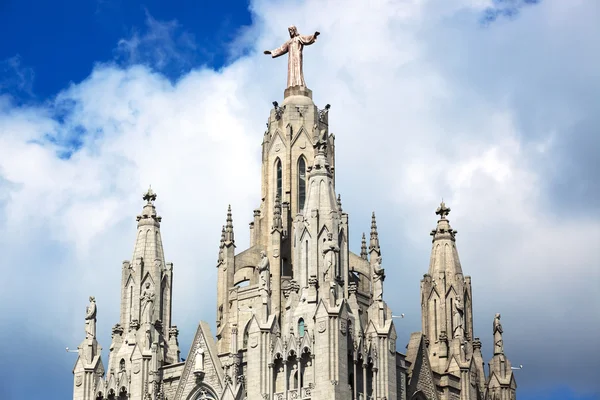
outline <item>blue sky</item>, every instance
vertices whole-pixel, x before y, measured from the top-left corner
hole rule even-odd
[[[0,0],[0,107],[0,270],[4,278],[0,284],[0,352],[7,360],[0,367],[2,399],[71,398],[73,357],[63,347],[76,347],[83,335],[83,313],[89,294],[96,296],[99,310],[98,331],[106,362],[111,327],[117,321],[121,260],[131,257],[142,194],[150,183],[157,193],[166,257],[175,264],[174,321],[179,325],[182,354],[186,353],[198,320],[215,321],[214,289],[217,248],[227,205],[232,203],[238,248],[243,249],[248,239],[247,225],[260,198],[260,142],[272,100],[281,100],[285,82],[285,60],[270,60],[261,51],[281,45],[292,22],[304,33],[319,30],[323,36],[305,52],[305,76],[318,105],[331,104],[330,121],[336,137],[336,187],[350,216],[352,249],[359,252],[361,232],[369,230],[371,210],[377,212],[387,277],[386,302],[406,318],[397,325],[399,349],[420,326],[419,280],[427,270],[433,215],[441,197],[449,204],[464,272],[472,276],[475,326],[487,361],[491,355],[491,324],[495,312],[502,312],[507,357],[525,367],[516,373],[519,399],[600,399],[595,361],[600,357],[600,311],[598,247],[600,240],[599,166],[600,86],[600,4],[592,0],[475,0],[379,1],[367,6],[361,0],[351,1],[343,8],[335,1],[170,2],[101,0],[43,2]],[[33,387],[30,374],[40,377]]]

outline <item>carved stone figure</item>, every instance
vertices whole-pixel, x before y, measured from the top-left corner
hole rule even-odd
[[[89,297],[90,304],[86,308],[85,325],[86,339],[92,339],[96,337],[96,319],[97,309],[94,295]]]
[[[300,35],[298,32],[296,27],[292,25],[288,29],[290,39],[277,49],[271,51],[267,50],[263,54],[272,55],[273,59],[289,52],[288,65],[288,73],[287,88],[297,86],[306,87],[303,74],[303,50],[304,46],[313,44],[321,33],[316,32],[312,35]]]
[[[457,296],[454,303],[455,305],[455,309],[453,313],[453,325],[454,333],[453,337],[461,337],[464,335],[463,318],[464,311],[460,296]]]
[[[500,320],[501,316],[498,312],[495,316],[493,324],[494,346],[494,354],[503,354],[503,341],[502,337],[503,331],[502,326]]]
[[[333,281],[336,273],[337,273],[337,256],[340,250],[339,246],[333,239],[333,234],[328,232],[327,239],[324,243],[322,252],[324,260],[324,264],[323,281]]]
[[[382,257],[377,257],[376,262],[373,266],[372,276],[373,284],[373,297],[375,301],[383,301],[383,282],[385,278],[385,272],[384,268],[381,268],[382,261]]]
[[[151,323],[152,321],[154,306],[155,292],[149,287],[151,286],[148,281],[145,286],[145,289],[141,297],[142,315],[141,314],[142,323]]]
[[[257,267],[259,272],[260,280],[260,288],[268,293],[270,289],[270,263],[265,251],[261,251],[260,255],[261,257],[260,263]]]
[[[194,371],[196,371],[200,372],[204,371],[204,351],[199,345],[196,350],[194,367]]]

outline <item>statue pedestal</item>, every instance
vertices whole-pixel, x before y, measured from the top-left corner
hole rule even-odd
[[[284,99],[290,96],[304,96],[309,98],[312,99],[312,91],[306,87],[302,86],[294,86],[292,87],[288,87],[284,92]]]

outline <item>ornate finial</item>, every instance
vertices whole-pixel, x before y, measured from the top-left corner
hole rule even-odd
[[[157,215],[155,210],[154,203],[157,197],[156,193],[152,189],[150,185],[149,188],[143,196],[143,200],[147,202],[144,207],[141,215],[137,215],[136,219],[138,222],[138,226],[145,224],[153,224],[158,227],[162,219],[161,217]]]
[[[148,190],[143,196],[143,200],[146,200],[150,205],[150,203],[155,201],[157,197],[156,193],[154,193],[150,185]]]
[[[366,259],[367,259],[367,253],[366,236],[364,232],[363,232],[362,236],[361,247],[361,252],[360,254],[361,258]]]
[[[231,205],[229,205],[228,208],[226,221],[225,230],[225,242],[234,242],[233,220],[232,217]]]
[[[220,241],[221,245],[225,242],[225,225],[223,225],[222,228],[221,237]]]
[[[442,201],[440,205],[437,209],[435,213],[440,216],[440,219],[446,219],[446,216],[450,213],[451,209],[445,205],[445,204],[442,198]]]
[[[373,212],[372,215],[371,227],[370,238],[370,242],[369,251],[373,251],[374,250],[378,252],[379,254],[380,250],[378,235],[376,220],[375,212]]]
[[[343,212],[342,205],[341,196],[342,195],[338,194],[337,199],[338,210],[341,212],[342,210]]]

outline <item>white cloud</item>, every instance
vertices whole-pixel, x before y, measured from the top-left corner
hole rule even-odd
[[[470,70],[470,61],[499,53],[503,60],[521,56],[507,49],[502,38],[544,27],[556,18],[551,1],[523,10],[521,19],[485,30],[477,26],[485,1],[436,1],[358,2],[341,8],[338,2],[311,1],[285,4],[263,1],[252,3],[258,20],[235,45],[256,44],[253,52],[219,72],[196,68],[175,83],[145,67],[99,64],[86,80],[63,90],[52,105],[20,108],[4,102],[0,110],[0,217],[0,249],[6,261],[1,270],[10,281],[0,293],[2,303],[35,287],[28,300],[54,307],[55,316],[38,319],[38,328],[72,345],[81,341],[82,313],[87,294],[97,295],[102,345],[109,347],[110,326],[116,322],[121,260],[132,256],[136,214],[142,209],[141,194],[149,183],[158,194],[157,209],[163,217],[163,235],[166,257],[175,263],[174,321],[179,325],[185,346],[198,319],[213,320],[217,246],[227,204],[232,203],[239,251],[247,244],[247,225],[260,199],[260,145],[271,100],[280,100],[284,89],[286,61],[262,56],[262,50],[279,46],[286,38],[288,25],[295,23],[303,33],[322,31],[317,43],[305,49],[305,76],[319,106],[331,103],[331,129],[336,135],[337,188],[351,217],[353,248],[359,247],[361,231],[367,230],[370,211],[376,209],[391,283],[401,290],[385,293],[391,305],[411,315],[399,329],[404,334],[419,328],[418,281],[428,266],[428,233],[436,224],[433,212],[442,196],[453,209],[450,220],[459,232],[458,245],[465,273],[473,276],[478,334],[489,350],[488,326],[494,312],[503,312],[509,356],[559,376],[543,356],[564,343],[557,339],[536,341],[533,352],[520,344],[520,334],[543,338],[550,329],[570,334],[574,340],[589,340],[599,322],[580,319],[598,312],[600,299],[592,291],[599,278],[596,261],[600,222],[598,215],[581,218],[553,212],[545,185],[545,167],[534,162],[541,142],[551,156],[553,139],[566,134],[560,118],[574,118],[568,103],[551,130],[532,139],[524,129],[522,112],[496,82],[515,81],[531,72],[514,67],[506,77],[501,65],[485,64],[490,86],[482,85],[480,63]],[[568,34],[573,27],[563,24],[535,37],[555,52],[575,51],[562,41],[552,46],[552,37]],[[81,147],[68,161],[55,156],[63,144],[83,129],[86,133]],[[560,68],[545,72],[541,83],[551,84],[556,76],[580,85],[578,75],[560,76]],[[531,59],[530,69],[553,69],[542,55]],[[20,307],[0,318],[29,318],[33,311]],[[585,3],[571,9],[572,17],[586,18]],[[544,96],[528,107],[544,115]],[[53,118],[57,107],[69,109],[62,123]],[[523,372],[519,385],[536,385],[537,381]],[[580,323],[591,329],[573,332],[569,326]],[[590,301],[581,303],[577,293],[589,293]],[[46,134],[56,137],[58,145],[43,140]],[[557,313],[579,308],[556,321]],[[447,52],[434,52],[442,41]],[[470,47],[481,53],[463,53]],[[463,79],[468,71],[475,80]]]

